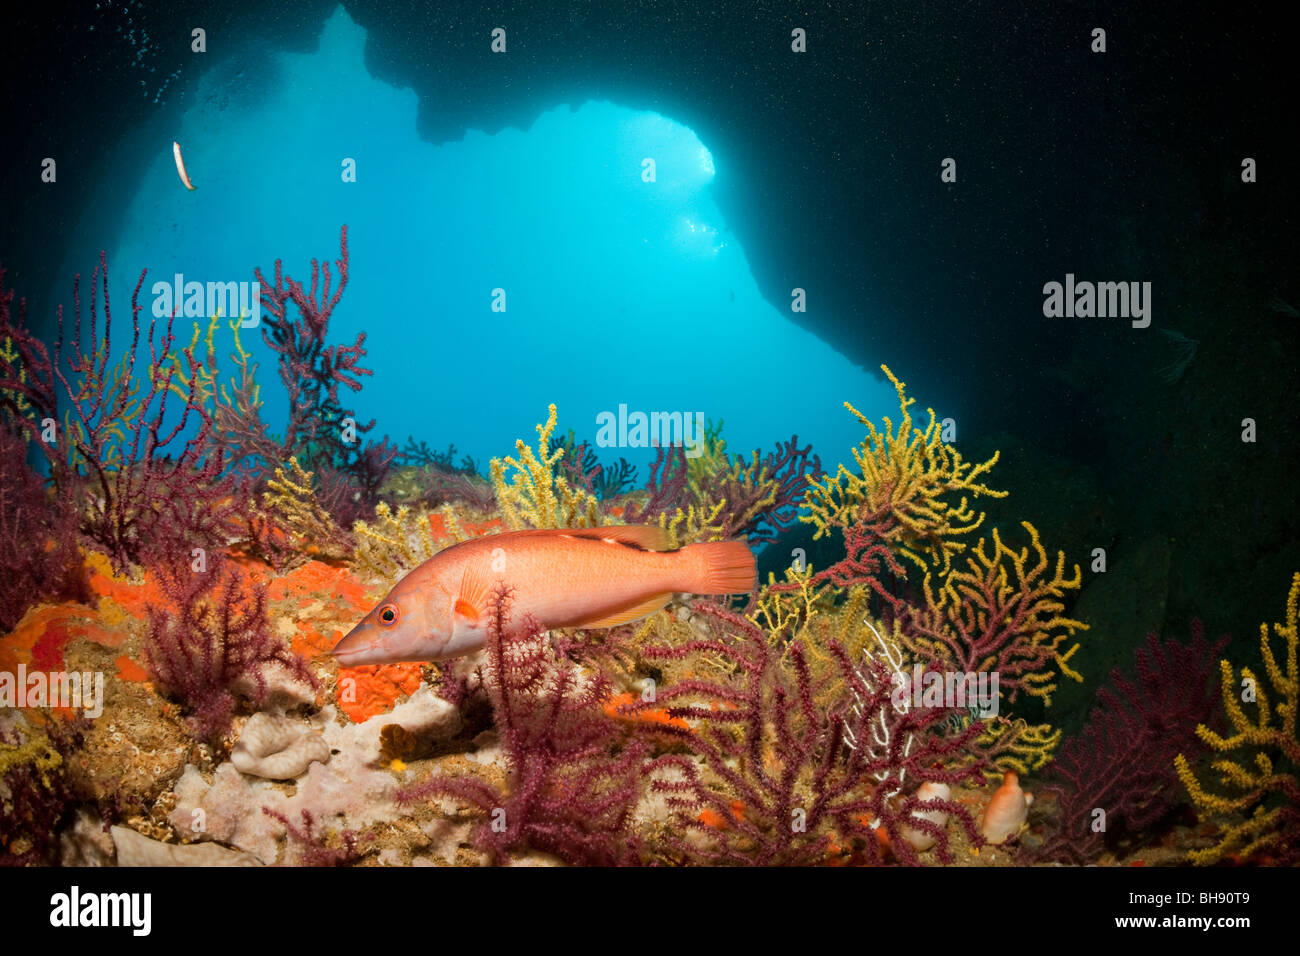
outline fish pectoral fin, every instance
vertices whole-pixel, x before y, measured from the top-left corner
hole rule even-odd
[[[481,617],[479,610],[475,606],[468,602],[463,600],[457,600],[453,606],[453,617],[456,622],[463,622],[470,627],[475,627],[479,624]]]
[[[572,626],[580,628],[598,628],[611,627],[639,619],[665,607],[672,598],[672,592],[665,592],[652,595],[648,598],[635,604],[608,615],[601,617],[577,622]]]
[[[667,531],[659,526],[643,525],[613,525],[592,528],[570,529],[562,529],[556,533],[568,537],[597,539],[632,545],[645,550],[654,551],[664,551],[671,550],[671,542]]]
[[[453,603],[453,616],[464,620],[471,626],[478,626],[489,603],[490,592],[488,584],[474,572],[472,568],[466,567],[463,573],[460,587]]]

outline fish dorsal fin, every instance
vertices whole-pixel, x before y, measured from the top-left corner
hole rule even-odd
[[[611,627],[639,619],[657,611],[667,605],[672,596],[672,592],[665,592],[652,595],[648,598],[638,603],[603,617],[576,622],[573,626],[580,628],[600,628]]]
[[[467,566],[463,572],[461,584],[453,605],[453,615],[464,619],[472,626],[479,623],[489,603],[489,589],[487,583],[475,573],[473,569]]]
[[[659,526],[645,525],[614,525],[592,528],[568,529],[559,529],[556,533],[566,537],[596,539],[633,546],[647,551],[664,551],[671,550],[671,543],[667,531]]]

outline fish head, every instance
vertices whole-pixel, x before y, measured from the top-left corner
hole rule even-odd
[[[452,636],[452,621],[450,613],[438,610],[450,602],[432,601],[416,586],[409,586],[409,578],[401,582],[348,633],[333,649],[333,654],[342,666],[350,667],[363,665],[430,661],[442,658]]]

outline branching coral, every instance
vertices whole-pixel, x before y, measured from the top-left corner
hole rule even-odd
[[[221,452],[227,464],[249,480],[258,478],[270,462],[278,461],[281,453],[279,441],[270,433],[261,415],[262,404],[260,388],[256,380],[257,365],[242,344],[240,333],[242,318],[237,316],[227,320],[233,339],[233,352],[229,355],[237,370],[228,381],[220,382],[217,355],[216,335],[223,322],[218,314],[210,318],[205,330],[196,322],[187,352],[196,360],[192,365],[183,360],[183,354],[174,352],[169,356],[172,372],[170,386],[183,399],[192,389],[198,401],[211,418],[212,426],[207,440],[210,447]]]
[[[965,548],[959,537],[977,529],[984,519],[970,508],[967,496],[1005,497],[1006,492],[993,490],[980,480],[997,462],[998,454],[983,463],[967,463],[957,451],[942,440],[940,424],[931,408],[927,427],[918,430],[908,409],[916,400],[905,396],[905,387],[885,365],[881,366],[898,393],[901,418],[896,432],[887,416],[883,433],[849,403],[844,404],[868,430],[868,436],[853,452],[858,468],[856,473],[841,464],[836,474],[810,484],[808,495],[809,514],[800,518],[816,527],[815,538],[853,526],[861,513],[873,514],[880,540],[927,571],[931,562],[944,571],[953,557]]]
[[[863,656],[884,660],[895,674],[907,674],[911,665],[899,616],[893,614],[891,626],[873,619],[869,612],[871,589],[859,583],[849,587],[845,601],[836,607],[832,600],[836,590],[827,576],[816,574],[807,566],[801,571],[787,569],[784,583],[771,582],[761,590],[750,617],[785,654],[797,643],[805,649],[815,675],[820,678],[818,702],[833,699],[842,692],[842,681],[837,680],[834,659],[827,649],[833,640],[845,647],[853,659]],[[948,719],[955,731],[974,724],[979,731],[968,745],[970,760],[984,764],[987,778],[999,780],[1008,769],[1024,776],[1049,762],[1062,734],[1047,724],[1031,725],[1024,720],[999,716],[980,719],[974,714],[954,710]],[[901,600],[890,607],[907,608]]]
[[[391,583],[441,550],[448,543],[433,525],[433,514],[423,509],[415,510],[403,505],[395,512],[383,501],[376,506],[373,522],[359,521],[353,526],[357,544],[352,559],[353,566],[381,581]],[[438,513],[456,541],[464,538],[449,507]]]
[[[317,682],[303,661],[270,632],[265,584],[252,584],[247,575],[218,556],[204,573],[178,568],[161,570],[162,588],[173,607],[151,607],[144,649],[146,663],[155,680],[189,709],[191,725],[199,736],[214,741],[229,728],[239,692],[248,694],[256,704],[264,701],[268,690],[265,669],[277,666],[314,688]]]
[[[491,484],[473,473],[461,471],[446,471],[430,466],[421,473],[422,489],[410,501],[432,508],[452,503],[458,503],[480,514],[487,514],[495,510],[496,498]]]
[[[595,452],[586,441],[578,443],[575,438],[574,433],[571,428],[567,434],[556,442],[557,450],[562,450],[564,454],[557,460],[557,468],[571,485],[589,492],[594,492],[594,484],[602,469]]]
[[[286,846],[292,849],[292,860],[281,861],[311,867],[336,867],[354,865],[365,855],[360,847],[362,843],[371,843],[375,838],[374,833],[368,833],[360,840],[355,832],[345,828],[338,832],[335,842],[326,834],[317,832],[315,816],[306,807],[301,810],[301,826],[296,825],[283,814],[269,807],[263,807],[261,812],[282,824],[286,831]]]
[[[597,526],[606,523],[597,497],[589,491],[572,485],[556,468],[566,452],[562,444],[552,452],[551,441],[557,422],[556,405],[550,404],[546,423],[535,426],[540,436],[536,453],[521,438],[515,442],[519,459],[509,456],[504,459],[493,458],[490,463],[490,474],[498,505],[507,528],[514,530],[529,528],[549,529]]]
[[[623,457],[619,457],[617,465],[607,466],[600,462],[595,452],[586,441],[577,443],[571,428],[566,437],[558,443],[564,450],[564,455],[558,464],[558,468],[571,485],[593,493],[603,502],[625,493],[635,485],[637,469]]]
[[[624,458],[620,456],[615,466],[602,465],[600,471],[595,477],[593,490],[602,501],[607,501],[627,492],[635,485],[638,469]]]
[[[896,593],[900,584],[907,581],[907,571],[886,541],[885,533],[892,526],[888,514],[871,513],[863,509],[852,524],[843,529],[845,557],[810,576],[806,586],[815,587],[829,586],[842,592],[862,590],[878,601],[888,612],[892,620],[906,613],[907,606]],[[796,582],[770,584],[772,592],[786,592],[805,586]]]
[[[335,288],[329,264],[313,259],[310,291],[283,271],[281,259],[274,264],[274,283],[268,282],[259,269],[254,271],[261,285],[261,303],[268,313],[262,324],[263,339],[279,356],[279,374],[289,396],[290,415],[279,458],[299,457],[305,469],[316,472],[322,484],[322,503],[344,527],[376,504],[378,489],[399,451],[386,440],[362,443],[362,437],[373,429],[375,422],[361,423],[341,403],[339,390],[342,385],[357,393],[362,388],[362,377],[374,374],[359,364],[365,355],[365,333],[359,333],[353,345],[325,345],[330,319],[347,285],[350,270],[346,224],[341,228],[340,257],[334,262],[339,282]],[[253,442],[265,431],[251,422],[246,440]],[[290,302],[298,310],[296,320],[287,313]],[[250,378],[238,394],[253,386]]]
[[[706,504],[692,503],[684,507],[680,507],[671,515],[659,515],[659,523],[666,531],[670,548],[679,548],[691,543],[728,540],[726,532],[726,500],[719,500]]]
[[[724,452],[725,444],[718,436],[711,455],[687,460],[688,481],[685,499],[672,514],[663,513],[659,517],[660,524],[668,529],[676,544],[747,537],[754,545],[773,541],[796,520],[800,501],[810,478],[821,476],[820,459],[811,453],[811,446],[800,448],[796,435],[789,442],[779,443],[775,451],[762,457],[756,448],[748,461],[742,454],[730,461]],[[717,470],[707,470],[698,465],[700,461],[709,461]]]
[[[792,567],[785,570],[785,581],[778,584],[770,573],[768,583],[759,590],[753,609],[748,618],[768,634],[770,640],[788,646],[818,614],[827,611],[833,602],[832,590],[826,582],[816,580],[811,565],[805,565],[799,569]]]
[[[447,473],[456,473],[476,476],[479,472],[477,464],[471,456],[462,456],[460,462],[456,462],[456,445],[450,444],[445,452],[434,451],[424,439],[418,442],[412,436],[408,436],[408,442],[399,455],[401,465],[433,469]]]
[[[398,451],[385,438],[377,442],[369,442],[341,465],[335,465],[322,462],[319,466],[318,501],[343,529],[367,513],[378,503],[380,490],[386,479],[392,462]]]
[[[626,504],[623,517],[628,523],[657,523],[668,531],[674,547],[690,543],[746,537],[753,545],[772,542],[797,519],[799,503],[810,480],[821,475],[820,459],[811,453],[811,446],[799,447],[797,435],[764,456],[756,448],[748,459],[743,455],[729,458],[719,428],[710,422],[696,456],[688,458],[682,445],[659,449],[646,487]]]
[[[1095,861],[1115,833],[1141,834],[1165,814],[1179,797],[1173,758],[1194,744],[1198,726],[1214,711],[1218,694],[1212,683],[1212,660],[1227,642],[1225,637],[1212,645],[1205,640],[1200,623],[1194,621],[1192,642],[1187,646],[1148,635],[1146,647],[1136,650],[1136,681],[1129,680],[1116,668],[1111,675],[1112,685],[1099,690],[1096,705],[1080,735],[1067,740],[1051,769],[1046,790],[1057,794],[1060,810],[1056,829],[1034,853],[1035,858],[1082,863]]]
[[[986,777],[992,781],[1000,781],[1008,771],[1024,776],[1040,770],[1051,761],[1062,736],[1062,731],[1047,724],[1029,724],[1025,719],[996,716],[983,720],[980,734],[971,742],[971,753],[987,764]]]
[[[1021,691],[1050,703],[1057,671],[1077,681],[1083,678],[1067,664],[1079,645],[1068,645],[1076,632],[1088,626],[1063,615],[1065,592],[1079,587],[1081,577],[1077,564],[1073,576],[1066,576],[1064,554],[1059,552],[1054,571],[1049,574],[1049,563],[1035,527],[1024,521],[1032,544],[1018,551],[1005,546],[996,528],[992,532],[993,551],[986,555],[983,538],[967,560],[968,570],[949,569],[935,588],[928,573],[924,582],[925,608],[906,607],[902,628],[909,650],[938,667],[959,671],[998,673],[1001,686],[1013,704]]]
[[[289,550],[296,553],[313,554],[339,559],[351,553],[353,543],[351,535],[335,523],[331,514],[318,502],[314,491],[312,474],[304,470],[296,457],[290,459],[286,466],[277,466],[262,495],[261,517],[288,536]]]
[[[25,463],[26,446],[20,437],[0,421],[0,632],[10,632],[29,608],[44,601],[55,599],[90,602],[82,556],[76,544],[77,516],[68,500],[48,495],[44,481]]]
[[[717,605],[700,601],[694,608],[718,624],[719,637],[642,648],[647,659],[667,661],[708,654],[731,663],[731,676],[720,680],[686,679],[660,689],[654,701],[626,705],[627,712],[665,707],[670,718],[690,721],[695,729],[678,732],[686,752],[658,756],[652,766],[652,790],[662,794],[675,814],[675,831],[663,835],[669,855],[680,860],[761,865],[822,863],[846,843],[868,860],[882,862],[885,842],[903,862],[919,862],[901,830],[906,824],[935,837],[939,859],[952,862],[951,838],[944,828],[912,816],[916,809],[942,809],[958,821],[975,844],[979,842],[973,817],[965,808],[949,800],[922,804],[915,794],[903,795],[904,779],[953,783],[980,777],[980,767],[956,767],[973,728],[948,736],[941,731],[947,713],[941,709],[899,709],[890,700],[894,685],[889,666],[878,659],[855,664],[838,641],[829,645],[847,692],[829,709],[816,705],[817,681],[799,645],[782,660],[764,634],[751,622]]]
[[[77,721],[67,724],[57,719],[46,719],[44,731],[36,729],[25,717],[6,729],[0,726],[0,866],[51,865],[58,861],[58,828],[78,799],[69,775],[65,757],[83,745],[85,722]]]
[[[718,472],[702,477],[696,489],[699,508],[706,509],[714,502],[725,502],[720,537],[727,539],[745,536],[753,545],[772,542],[796,521],[800,502],[810,482],[822,476],[820,458],[811,452],[811,446],[801,448],[795,435],[789,441],[778,443],[776,450],[762,457],[756,448],[748,461],[740,454]]]
[[[28,440],[39,440],[43,426],[42,418],[52,421],[57,417],[57,400],[54,376],[48,351],[43,343],[30,333],[26,325],[25,300],[19,301],[17,318],[12,314],[15,292],[4,288],[5,269],[0,266],[0,411],[4,412],[10,428]]]
[[[23,393],[12,389],[0,389],[0,408],[10,416],[29,423],[34,413],[31,403]],[[13,377],[20,386],[26,384],[26,372],[20,362],[21,357],[11,338],[5,338],[0,344],[0,362],[6,370],[12,370]],[[5,292],[0,285],[0,327],[7,327],[10,321],[9,306],[14,292]],[[0,283],[3,282],[4,269],[0,269]]]
[[[709,478],[726,470],[729,464],[726,448],[726,441],[722,436],[723,420],[719,420],[716,424],[710,418],[705,424],[703,435],[697,436],[698,445],[686,459],[686,463],[689,485],[694,489],[700,488]]]
[[[263,338],[280,356],[280,376],[290,399],[290,415],[284,443],[287,449],[309,448],[313,454],[309,460],[313,466],[318,458],[347,453],[348,449],[339,447],[343,419],[349,416],[339,401],[339,386],[346,386],[355,392],[362,388],[361,377],[374,374],[359,364],[364,355],[365,334],[360,332],[353,346],[325,346],[330,317],[348,284],[349,268],[346,224],[341,231],[341,255],[335,263],[339,283],[334,287],[330,265],[313,259],[310,293],[299,281],[283,274],[282,261],[277,259],[274,268],[275,283],[268,282],[259,268],[254,270],[261,288],[261,304],[270,314],[263,321]],[[299,312],[296,321],[287,314],[287,305],[291,302]],[[373,426],[373,422],[356,427],[362,435]]]
[[[58,334],[52,354],[23,327],[11,323],[7,302],[0,320],[0,336],[8,345],[0,357],[0,389],[17,425],[45,453],[53,479],[62,496],[82,503],[81,533],[104,549],[118,571],[159,549],[176,548],[188,540],[209,545],[234,509],[231,485],[223,479],[223,455],[207,446],[213,423],[201,401],[199,363],[190,349],[173,352],[172,319],[158,338],[152,318],[142,342],[139,297],[146,273],[142,271],[131,296],[132,330],[130,344],[116,364],[111,364],[110,348],[112,323],[106,262],[103,253],[92,277],[88,322],[83,324],[79,275],[74,282],[75,329],[64,352],[66,325],[62,305],[58,311]],[[67,405],[60,436],[53,436],[47,428],[57,417],[56,396],[63,395]],[[189,382],[188,390],[175,387],[180,374]],[[100,332],[98,298],[102,295],[103,328]]]
[[[656,453],[656,457],[651,466],[649,480],[641,494],[646,497],[640,501],[640,495],[626,504],[623,517],[627,524],[650,524],[672,515],[680,502],[685,500],[688,478],[688,463],[683,446],[672,446],[668,448],[661,446]]]
[[[526,848],[551,853],[570,863],[606,865],[639,861],[641,851],[631,827],[633,811],[645,786],[640,769],[650,750],[647,741],[625,739],[624,726],[605,713],[602,705],[611,692],[604,677],[582,673],[556,655],[545,635],[531,621],[510,622],[508,591],[498,588],[490,602],[484,679],[511,776],[504,792],[479,779],[436,776],[409,788],[398,796],[405,804],[434,795],[449,796],[470,805],[482,817],[474,832],[475,845],[499,862]]]
[[[1196,734],[1218,757],[1210,764],[1220,792],[1211,791],[1197,778],[1185,753],[1178,753],[1175,764],[1178,776],[1199,808],[1219,817],[1223,835],[1217,845],[1190,853],[1191,862],[1203,865],[1217,862],[1230,855],[1243,859],[1265,852],[1283,866],[1300,863],[1300,742],[1297,738],[1297,708],[1300,704],[1300,666],[1297,661],[1300,638],[1300,572],[1293,577],[1287,600],[1285,623],[1274,623],[1272,635],[1283,642],[1280,655],[1275,651],[1267,623],[1260,626],[1260,646],[1268,687],[1263,684],[1249,667],[1241,667],[1239,681],[1227,659],[1220,661],[1222,698],[1231,730],[1226,736],[1203,724],[1196,727]],[[1237,813],[1248,814],[1244,820],[1231,819]]]

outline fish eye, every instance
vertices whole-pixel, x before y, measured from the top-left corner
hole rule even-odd
[[[390,626],[396,622],[399,616],[399,611],[396,605],[391,603],[382,606],[379,612],[378,617],[380,624],[384,626]]]

